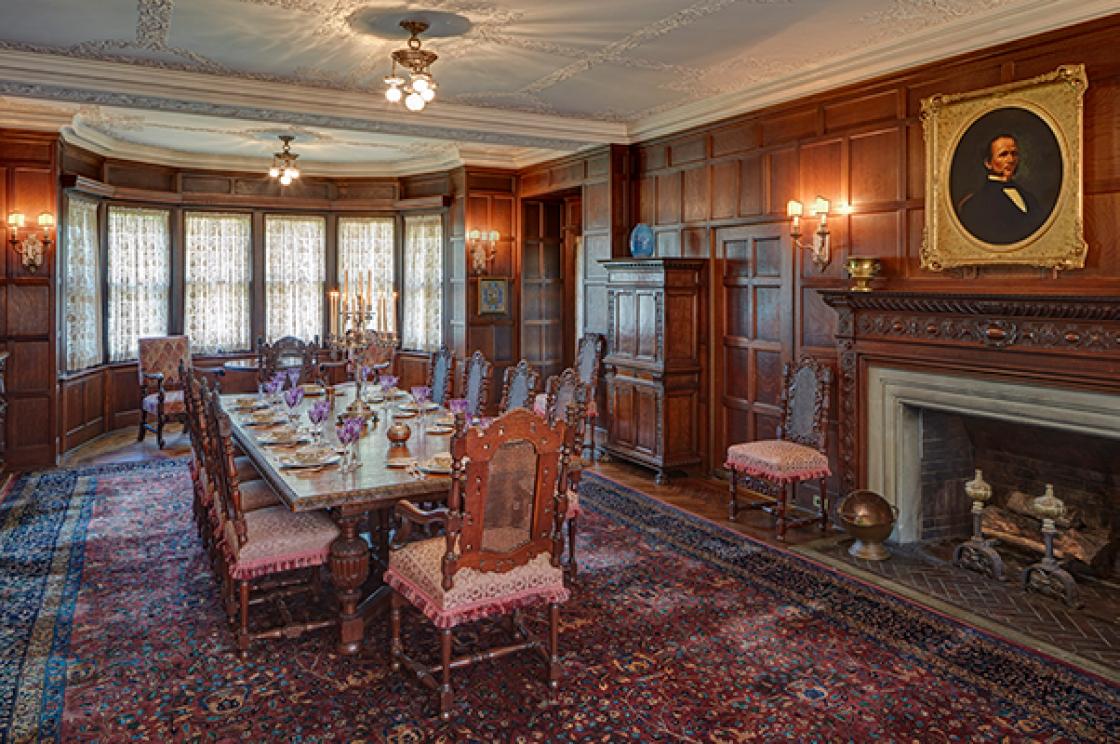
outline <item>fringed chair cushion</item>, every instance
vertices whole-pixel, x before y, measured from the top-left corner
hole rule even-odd
[[[810,447],[783,440],[765,440],[734,445],[729,448],[725,467],[732,468],[739,472],[781,483],[825,477],[831,476],[827,456]]]
[[[229,561],[231,579],[246,580],[273,573],[321,565],[327,561],[330,545],[339,533],[337,526],[326,514],[319,512],[292,512],[284,507],[270,507],[244,514],[248,541],[237,549],[238,541],[233,521],[225,524],[225,547]]]
[[[447,628],[493,615],[502,614],[539,602],[564,602],[570,595],[564,586],[562,569],[552,566],[549,553],[542,553],[528,563],[503,573],[479,571],[464,567],[456,572],[451,590],[445,592],[442,587],[441,561],[446,551],[446,538],[440,537],[411,543],[390,554],[389,568],[385,575],[386,583],[414,604],[439,628]],[[514,544],[523,539],[523,531],[514,529],[505,541]],[[488,547],[502,543],[502,534],[487,534]],[[500,529],[486,532],[501,533]]]
[[[567,492],[567,509],[565,515],[565,519],[570,519],[578,517],[582,512],[579,502],[579,494],[577,490],[569,488]]]
[[[164,402],[164,409],[165,415],[167,415],[185,412],[185,408],[182,390],[166,391]],[[151,414],[157,414],[158,408],[158,393],[152,393],[144,397],[142,403],[143,410]]]
[[[539,416],[546,417],[548,409],[548,398],[547,393],[538,393],[534,399],[532,410]]]
[[[242,510],[247,512],[278,505],[282,502],[273,490],[258,475],[257,479],[241,483],[238,488],[241,496]]]

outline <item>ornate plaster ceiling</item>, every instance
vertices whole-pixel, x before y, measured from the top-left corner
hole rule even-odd
[[[950,55],[1115,12],[1115,0],[551,0],[5,0],[0,25],[0,95],[8,96],[1,121],[40,119],[48,127],[67,117],[66,136],[103,152],[163,162],[220,162],[224,167],[259,166],[275,148],[277,133],[294,132],[302,163],[325,172],[400,173],[469,162],[516,167],[602,143],[636,141]],[[367,32],[371,16],[379,29],[393,28],[392,17],[423,18],[426,11],[458,14],[461,34],[428,38],[423,44],[441,56],[431,70],[441,86],[436,103],[418,115],[383,101],[381,78],[388,72],[389,56],[404,40]],[[43,99],[71,105],[43,112]]]

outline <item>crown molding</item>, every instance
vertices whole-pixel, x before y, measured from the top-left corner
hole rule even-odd
[[[657,138],[791,101],[940,60],[1116,14],[1116,0],[1036,0],[1027,4],[999,8],[969,16],[947,24],[936,25],[894,40],[856,50],[851,53],[736,92],[717,96],[654,115],[631,124],[628,140],[634,142]]]
[[[496,116],[496,110],[441,102],[415,115],[373,93],[348,92],[302,85],[257,81],[203,73],[158,69],[115,62],[95,61],[31,52],[0,50],[0,94],[84,103],[288,123],[447,140],[566,151],[626,140],[625,124],[503,110]]]

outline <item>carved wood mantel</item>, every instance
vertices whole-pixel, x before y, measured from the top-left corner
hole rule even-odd
[[[1120,394],[1120,298],[1057,296],[962,294],[938,295],[914,292],[822,290],[824,301],[838,311],[836,338],[839,350],[839,449],[842,488],[845,493],[866,484],[866,416],[867,369],[874,365],[926,369],[951,374],[992,377]]]

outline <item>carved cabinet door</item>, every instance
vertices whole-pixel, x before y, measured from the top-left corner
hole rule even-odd
[[[783,223],[726,228],[716,232],[716,255],[711,268],[714,293],[712,338],[714,347],[713,384],[716,403],[712,420],[711,468],[720,468],[729,444],[774,437],[778,423],[782,365],[793,358],[794,324],[792,279],[793,261]]]

